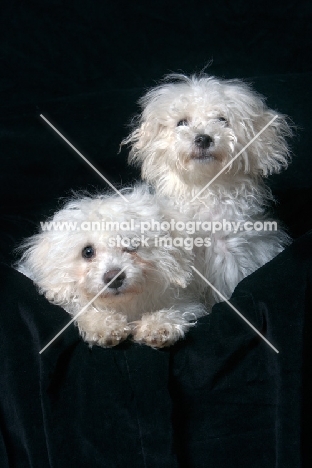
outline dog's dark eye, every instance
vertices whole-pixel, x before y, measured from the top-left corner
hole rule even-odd
[[[90,244],[82,249],[82,257],[86,259],[90,259],[94,257],[95,255],[95,250]]]
[[[218,116],[218,121],[223,122],[226,124],[228,124],[228,123],[227,119],[221,116],[219,118]]]
[[[180,120],[177,124],[177,126],[186,126],[188,125],[188,121],[187,119],[184,119]]]

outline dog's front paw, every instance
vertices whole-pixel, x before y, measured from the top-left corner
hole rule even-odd
[[[172,345],[181,338],[184,337],[184,326],[180,323],[175,323],[169,320],[167,321],[165,317],[154,314],[148,314],[143,316],[141,320],[133,323],[132,336],[134,341],[143,344],[145,344],[154,348],[159,348],[168,347]]]
[[[79,329],[84,341],[88,342],[90,346],[97,345],[103,347],[112,347],[117,345],[126,339],[129,335],[131,330],[128,324],[125,316],[115,315],[116,316],[107,317],[102,321],[97,323],[95,327],[89,327],[85,324],[79,323]]]
[[[96,345],[103,347],[112,347],[117,345],[123,341],[128,337],[130,329],[126,328],[121,328],[123,329],[103,330],[102,332],[90,333],[84,333],[84,340],[88,342],[91,346]]]

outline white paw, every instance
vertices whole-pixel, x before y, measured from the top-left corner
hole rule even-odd
[[[132,332],[133,340],[139,343],[144,344],[156,348],[160,348],[167,347],[172,345],[181,338],[184,337],[184,331],[180,324],[173,323],[164,321],[160,324],[158,320],[153,320],[152,314],[149,321],[145,315],[142,320],[134,323]]]
[[[88,342],[91,346],[96,345],[103,347],[112,347],[117,345],[126,339],[129,335],[131,330],[127,322],[126,317],[122,317],[121,320],[115,317],[110,319],[107,318],[101,323],[98,322],[95,327],[86,326],[86,324],[79,323],[79,329],[84,341]]]
[[[130,329],[124,329],[104,330],[95,332],[95,333],[86,332],[82,332],[83,339],[91,345],[97,345],[103,347],[112,347],[117,345],[123,341],[128,337]]]

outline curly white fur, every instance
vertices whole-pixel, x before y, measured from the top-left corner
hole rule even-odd
[[[286,139],[292,132],[284,115],[279,114],[263,133],[234,160],[235,156],[272,120],[276,113],[267,107],[264,99],[240,80],[223,80],[203,75],[198,76],[170,75],[158,86],[150,90],[140,101],[142,112],[136,120],[134,130],[122,143],[131,145],[129,161],[142,166],[142,178],[154,186],[158,194],[168,197],[178,210],[178,219],[184,213],[191,219],[205,221],[259,221],[267,220],[266,207],[273,199],[270,191],[263,182],[263,178],[286,167],[289,161],[289,152]],[[220,232],[212,236],[212,247],[196,249],[196,266],[224,296],[229,297],[240,280],[270,260],[286,246],[290,238],[281,230],[273,232],[240,231],[236,234]],[[232,161],[230,165],[195,201],[191,201],[225,165]],[[206,301],[210,306],[220,297],[206,288]],[[198,285],[204,286],[200,279]]]
[[[54,229],[43,231],[27,240],[21,248],[24,252],[16,268],[33,280],[41,292],[52,302],[61,306],[75,317],[115,274],[126,266],[123,277],[118,283],[112,283],[76,320],[82,337],[91,345],[96,344],[104,347],[115,346],[131,334],[135,341],[155,347],[169,346],[182,337],[204,311],[202,306],[194,301],[185,289],[191,278],[191,253],[173,245],[154,245],[153,240],[170,236],[170,232],[153,230],[145,233],[149,240],[148,245],[139,245],[137,249],[124,248],[115,242],[118,235],[125,239],[141,238],[139,222],[152,219],[161,222],[164,217],[165,208],[160,206],[155,196],[149,193],[146,187],[138,186],[132,190],[124,191],[125,200],[118,196],[88,196],[73,199],[54,215],[51,221],[58,223],[66,222],[77,223],[78,228],[82,223],[115,221],[119,223],[117,228],[110,231],[96,230],[60,230]],[[128,222],[132,219],[137,223],[135,230],[120,230],[120,222]],[[89,258],[85,257],[86,247]]]

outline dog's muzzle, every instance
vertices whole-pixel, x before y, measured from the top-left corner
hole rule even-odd
[[[122,270],[120,269],[112,269],[104,273],[103,278],[104,284],[109,284],[109,288],[116,289],[116,290],[122,286],[126,277],[126,275],[123,271],[113,282],[113,278]],[[112,281],[112,283],[110,285],[109,283]]]

